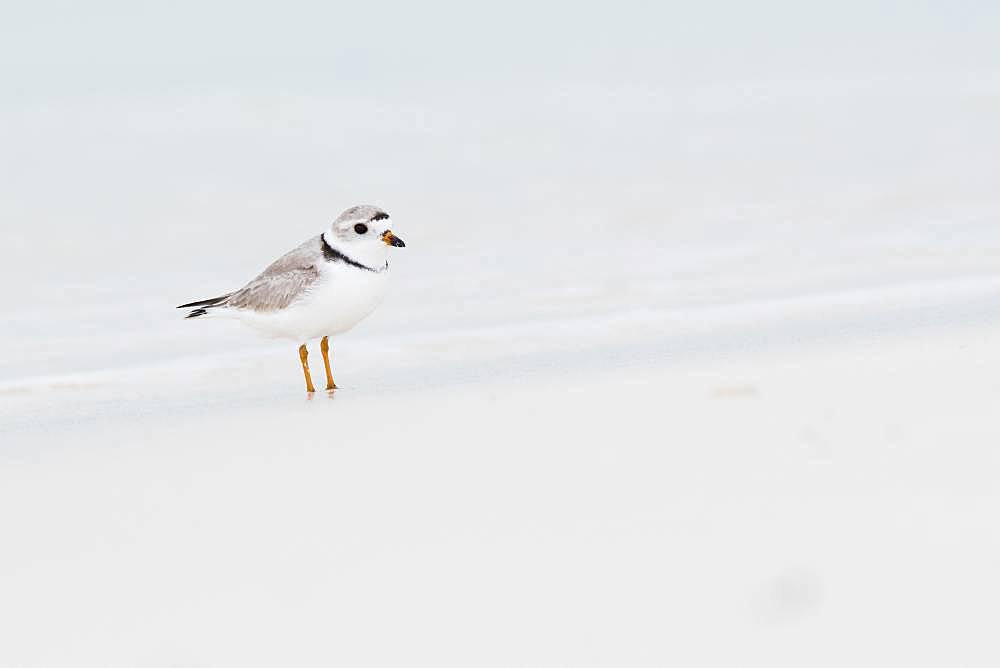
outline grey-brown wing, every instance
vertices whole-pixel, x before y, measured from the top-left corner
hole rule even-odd
[[[322,260],[322,244],[318,235],[281,257],[269,266],[259,275],[242,288],[231,294],[224,302],[227,307],[248,309],[261,312],[275,311],[287,307],[307,292],[320,278],[319,264]]]

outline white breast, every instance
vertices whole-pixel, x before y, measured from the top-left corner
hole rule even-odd
[[[263,313],[242,310],[235,314],[241,321],[267,336],[293,339],[300,342],[345,332],[353,327],[371,313],[384,298],[388,285],[388,268],[376,273],[340,262],[326,262],[321,264],[321,277],[304,296],[282,310]]]

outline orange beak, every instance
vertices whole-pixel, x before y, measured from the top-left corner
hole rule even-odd
[[[386,230],[381,236],[383,242],[390,246],[397,247],[405,247],[403,240],[394,235],[390,230]]]

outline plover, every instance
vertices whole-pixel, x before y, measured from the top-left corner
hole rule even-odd
[[[315,392],[309,369],[307,342],[319,338],[327,380],[327,390],[336,390],[329,359],[329,337],[349,330],[373,311],[383,299],[387,288],[389,247],[405,247],[404,242],[389,229],[389,214],[373,205],[358,205],[345,210],[327,230],[277,259],[260,274],[240,289],[222,296],[183,304],[177,308],[192,308],[186,318],[209,316],[234,317],[267,336],[300,341],[299,354],[308,393]]]

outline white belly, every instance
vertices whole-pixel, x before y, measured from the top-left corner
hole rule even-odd
[[[235,315],[244,323],[266,336],[292,339],[301,342],[345,332],[369,315],[383,299],[388,286],[388,270],[375,273],[340,263],[329,263],[324,266],[324,273],[313,287],[301,298],[282,310],[263,313],[240,310]]]

